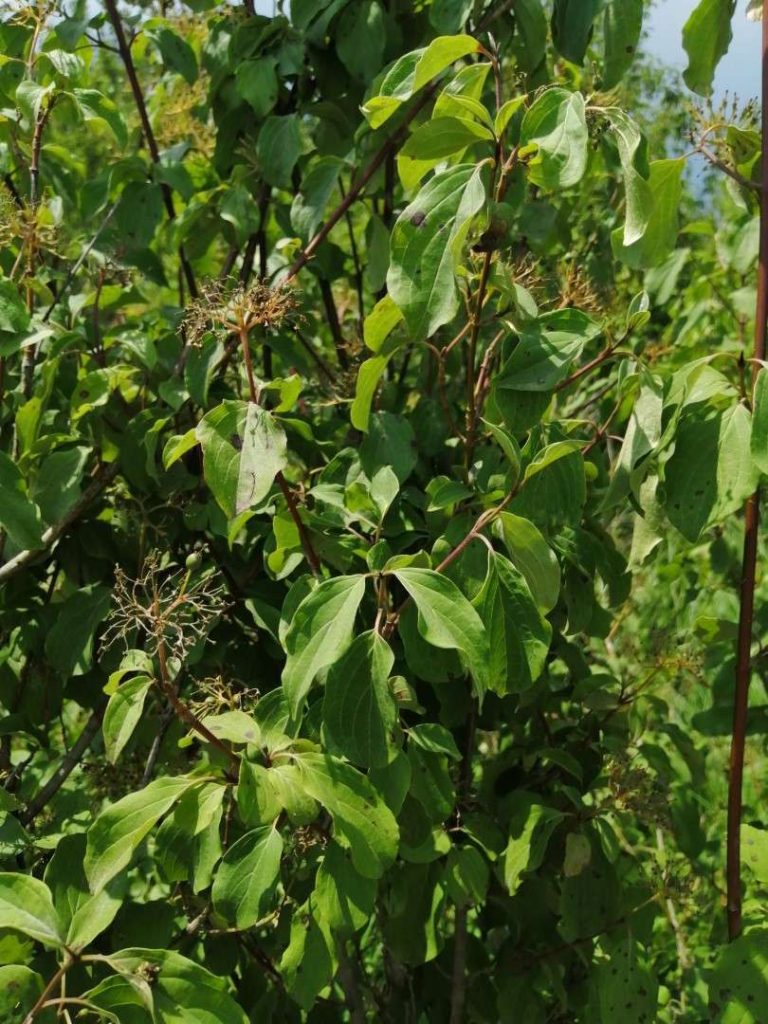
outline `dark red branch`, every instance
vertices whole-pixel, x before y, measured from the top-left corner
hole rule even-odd
[[[748,713],[748,695],[751,672],[751,658],[760,506],[759,488],[747,501],[745,509],[745,529],[740,594],[740,608],[735,679],[732,735],[730,757],[727,826],[727,854],[726,875],[728,932],[731,941],[740,936],[742,928],[742,896],[740,838],[744,760]],[[760,241],[755,326],[753,373],[753,387],[761,361],[765,359],[768,322],[768,0],[763,0],[762,46],[762,185],[760,203]]]

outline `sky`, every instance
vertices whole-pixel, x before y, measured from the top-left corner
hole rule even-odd
[[[745,12],[748,0],[738,0],[737,10],[732,21],[733,37],[729,50],[718,66],[714,86],[714,101],[720,99],[726,91],[737,94],[742,104],[751,98],[758,97],[760,92],[761,42],[761,23],[747,20]],[[647,49],[664,63],[683,70],[688,62],[682,47],[682,28],[688,16],[694,7],[694,0],[658,0],[648,19],[648,38],[646,44]]]

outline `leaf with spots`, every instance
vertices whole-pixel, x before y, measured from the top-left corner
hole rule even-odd
[[[594,1019],[602,1024],[609,1024],[620,1019],[625,1024],[654,1024],[657,1020],[658,982],[651,970],[643,947],[629,930],[603,936],[600,942],[600,947],[606,959],[597,962],[592,970],[593,1004],[597,1012]]]
[[[392,233],[390,266],[387,277],[389,294],[402,312],[411,335],[416,339],[428,338],[441,326],[451,321],[459,308],[455,277],[464,243],[473,220],[485,204],[485,189],[480,168],[472,164],[462,164],[437,174],[429,180],[398,218]]]
[[[664,467],[663,484],[664,506],[671,522],[689,541],[695,541],[707,526],[720,522],[740,508],[747,497],[753,493],[757,482],[755,468],[750,457],[751,414],[740,404],[723,411],[713,410],[709,404],[700,403],[689,408],[681,418],[676,435],[674,453]]]
[[[722,946],[709,979],[710,1018],[713,1024],[761,1024],[768,1016],[768,928],[754,928],[727,945]]]

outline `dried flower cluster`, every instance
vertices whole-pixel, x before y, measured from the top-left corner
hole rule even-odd
[[[248,332],[258,327],[269,330],[275,330],[296,314],[296,301],[292,293],[284,288],[274,288],[260,281],[248,286],[230,281],[214,281],[206,284],[199,299],[189,305],[183,324],[190,343],[199,345],[206,334],[236,334],[242,331]]]
[[[216,573],[205,573],[193,579],[188,570],[162,566],[154,554],[147,559],[138,578],[130,579],[119,567],[116,572],[113,596],[114,606],[103,641],[105,647],[122,639],[133,644],[140,642],[148,653],[154,655],[162,645],[167,653],[181,659],[207,635],[226,608],[225,587]]]

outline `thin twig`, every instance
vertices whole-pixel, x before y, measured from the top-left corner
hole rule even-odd
[[[93,711],[77,739],[67,752],[48,781],[19,814],[19,820],[24,826],[28,826],[53,798],[76,767],[98,733],[106,706],[106,701],[102,701]]]
[[[240,758],[229,746],[211,732],[190,708],[179,698],[176,686],[171,681],[164,642],[160,640],[157,650],[159,670],[159,680],[160,688],[179,720],[196,732],[209,743],[221,751],[235,766],[239,768]]]
[[[339,363],[342,369],[346,370],[350,366],[346,348],[346,341],[343,335],[338,317],[338,313],[330,284],[326,279],[320,278],[319,285],[324,309],[335,347]]]
[[[69,969],[73,966],[76,961],[74,958],[68,956],[66,960],[61,964],[56,972],[51,978],[36,1002],[24,1019],[23,1024],[32,1024],[35,1018],[47,1004],[51,994],[60,983]]]
[[[81,252],[80,256],[70,269],[61,287],[42,317],[42,322],[47,322],[53,311],[67,293],[76,275],[92,250],[111,219],[119,204],[119,200],[111,205],[95,233]]]
[[[386,160],[388,156],[397,150],[404,138],[408,126],[428,102],[438,85],[434,82],[426,87],[420,97],[405,115],[396,131],[387,139],[364,170],[353,181],[348,192],[315,235],[299,254],[288,272],[285,283],[293,279],[311,259],[319,247],[333,228],[342,218],[377,171]]]
[[[762,185],[744,177],[734,168],[719,158],[702,144],[699,144],[696,148],[696,152],[700,153],[710,164],[725,174],[742,187],[757,193],[761,193],[762,189]]]
[[[40,548],[22,550],[0,567],[0,582],[4,582],[16,575],[29,565],[46,556],[53,545],[67,530],[73,523],[79,519],[102,491],[112,482],[118,471],[118,463],[111,463],[103,468],[92,480],[81,496],[61,520],[43,532]]]

